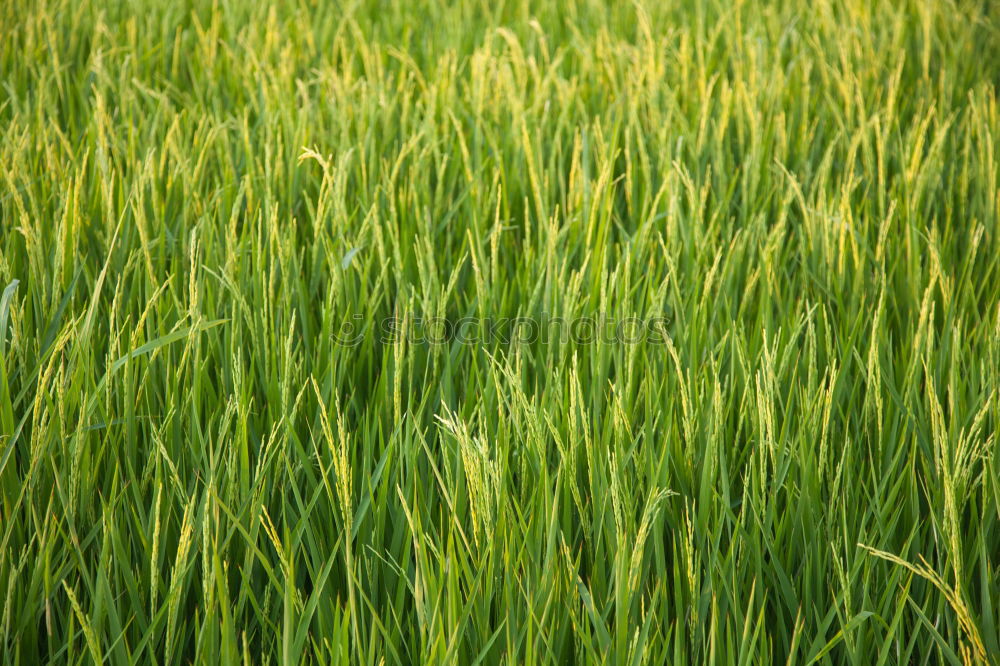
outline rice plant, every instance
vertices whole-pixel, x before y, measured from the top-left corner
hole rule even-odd
[[[1000,664],[1000,385],[1000,8],[990,0],[632,0],[425,0],[240,2],[236,0],[7,0],[0,15],[0,663],[689,664]]]

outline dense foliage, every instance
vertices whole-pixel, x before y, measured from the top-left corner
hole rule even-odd
[[[830,0],[618,2],[592,0],[344,1],[8,0],[0,14],[0,655],[2,663],[596,663],[923,664],[991,662],[1000,652],[1000,395],[1000,110],[1000,13],[991,1]],[[551,322],[611,322],[612,335],[532,335]]]

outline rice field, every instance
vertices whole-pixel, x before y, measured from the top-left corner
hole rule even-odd
[[[0,660],[5,664],[820,664],[1000,664],[1000,109],[1000,8],[990,0],[632,0],[341,0],[6,0],[0,12]]]

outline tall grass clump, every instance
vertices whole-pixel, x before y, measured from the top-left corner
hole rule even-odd
[[[1000,664],[1000,129],[1000,13],[995,3],[970,0],[461,1],[7,0],[0,15],[0,663],[689,664]]]

